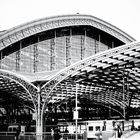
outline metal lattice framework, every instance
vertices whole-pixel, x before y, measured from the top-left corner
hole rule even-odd
[[[52,77],[47,83],[42,86],[42,96],[44,99],[44,105],[42,109],[42,114],[45,106],[49,101],[56,102],[69,97],[75,96],[75,83],[79,83],[79,87],[78,91],[79,95],[82,94],[95,101],[102,103],[109,103],[113,105],[117,105],[123,108],[129,105],[133,96],[136,95],[135,97],[139,98],[140,82],[140,42],[135,42],[125,45],[99,53],[86,59],[80,61],[62,70]],[[69,82],[66,81],[71,81],[71,85]],[[125,92],[123,95],[123,91]],[[126,88],[129,87],[129,89]]]
[[[79,82],[78,95],[91,100],[91,101],[106,105],[118,106],[122,108],[128,106],[131,101],[133,95],[140,100],[139,94],[140,86],[140,71],[139,67],[140,61],[140,42],[135,42],[133,43],[122,46],[97,54],[86,59],[80,61],[60,71],[51,77],[49,77],[49,81],[43,85],[40,91],[41,95],[41,99],[40,106],[42,109],[42,114],[48,102],[60,102],[65,101],[71,98],[75,97],[76,88],[75,84]],[[11,72],[4,70],[0,70],[0,81],[1,85],[0,89],[5,91],[10,92],[22,99],[26,101],[32,102],[33,107],[37,110],[38,105],[38,87],[37,87],[29,82],[23,77]],[[123,87],[126,92],[123,95]],[[44,80],[48,78],[44,76]],[[127,87],[129,86],[129,92]]]
[[[24,77],[20,76],[17,74],[4,70],[0,70],[0,90],[2,90],[14,95],[14,96],[18,97],[18,98],[23,100],[23,102],[25,101],[30,103],[31,106],[30,107],[34,110],[36,109],[37,99],[37,94],[36,94],[38,89],[32,84],[26,80],[25,79]]]
[[[46,18],[35,21],[19,26],[7,31],[1,33],[0,38],[0,48],[1,50],[12,44],[30,36],[35,34],[40,33],[47,30],[63,27],[72,26],[83,25],[87,25],[92,26],[105,32],[117,38],[123,42],[125,43],[129,43],[135,40],[127,34],[122,31],[116,27],[102,20],[95,17],[86,15],[81,15],[77,14],[75,15],[57,16],[56,17]]]

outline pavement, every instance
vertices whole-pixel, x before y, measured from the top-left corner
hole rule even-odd
[[[121,137],[122,138],[109,138],[109,140],[140,140],[140,131],[129,131],[131,132],[127,133],[128,134]]]
[[[132,140],[140,140],[140,131],[137,131],[137,132],[132,135],[131,135],[125,139]]]

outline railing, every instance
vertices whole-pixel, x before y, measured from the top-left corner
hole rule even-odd
[[[15,133],[13,132],[0,132],[0,140],[15,140]]]
[[[14,136],[15,134],[15,132],[8,132],[2,131],[4,132],[0,132],[0,136]]]
[[[52,135],[50,134],[52,133],[43,133],[43,135],[37,135],[34,133],[35,134],[31,133],[33,134],[27,133],[23,135],[21,135],[19,136],[19,140],[58,140],[58,138],[56,138]],[[61,139],[64,140],[75,140],[76,138],[76,134],[74,133],[75,134],[63,133],[61,135]],[[78,140],[86,140],[86,135],[84,134],[78,134]]]

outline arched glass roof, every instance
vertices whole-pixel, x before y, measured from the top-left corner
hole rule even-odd
[[[129,44],[114,48],[97,54],[88,58],[82,60],[54,74],[48,78],[48,74],[46,77],[44,72],[43,75],[38,81],[45,83],[41,88],[41,101],[43,106],[42,111],[45,109],[47,103],[51,102],[54,103],[65,101],[74,97],[75,97],[76,87],[76,83],[79,83],[78,90],[78,96],[82,96],[87,98],[94,102],[106,105],[109,104],[113,106],[118,106],[121,108],[129,106],[130,102],[134,99],[140,99],[139,93],[140,87],[140,46],[140,42],[134,42]],[[8,71],[0,70],[0,74],[1,90],[12,93],[12,94],[17,96],[21,99],[27,100],[28,102],[32,101],[35,106],[37,105],[37,93],[38,87],[34,86],[34,85],[24,78],[17,75]]]
[[[28,107],[33,108],[31,109],[35,109],[36,106],[35,105],[37,101],[36,95],[37,91],[37,88],[32,84],[27,81],[26,78],[20,75],[16,74],[15,73],[4,70],[0,70],[0,98],[3,100],[8,100],[10,98],[16,99],[17,100]]]
[[[42,96],[47,96],[46,101],[44,97],[45,102],[51,101],[52,103],[62,100],[75,96],[76,89],[74,84],[78,83],[79,87],[78,91],[79,95],[87,96],[88,98],[92,99],[97,102],[107,104],[116,105],[122,108],[128,106],[131,101],[132,101],[132,97],[139,99],[139,92],[140,88],[139,84],[140,80],[140,76],[139,72],[140,72],[139,66],[140,62],[139,56],[140,44],[139,42],[133,42],[133,43],[118,47],[98,54],[78,62],[71,66],[59,72],[53,76],[49,80],[42,88],[43,92],[42,91]]]
[[[41,32],[57,28],[72,26],[76,26],[85,25],[92,26],[111,35],[116,38],[125,43],[129,43],[133,41],[135,41],[135,39],[121,30],[114,26],[98,18],[88,15],[81,15],[78,14],[74,15],[66,15],[58,16],[47,18],[41,19],[24,24],[13,28],[2,33],[1,32],[0,39],[0,50],[1,50],[19,41],[29,37],[36,34],[41,33]]]

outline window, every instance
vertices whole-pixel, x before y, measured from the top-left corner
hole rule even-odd
[[[96,126],[96,131],[100,131],[100,126]]]
[[[12,131],[12,128],[9,128],[9,131]]]
[[[16,131],[17,129],[18,128],[13,128],[13,131]]]
[[[93,131],[93,126],[89,126],[89,131]]]

